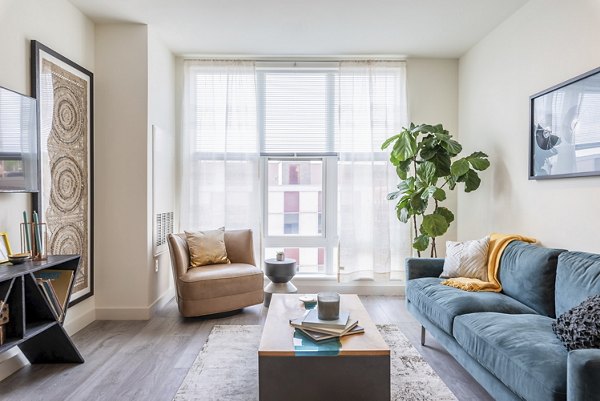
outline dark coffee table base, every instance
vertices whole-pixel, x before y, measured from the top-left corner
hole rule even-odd
[[[333,356],[313,357],[307,356],[291,357],[259,356],[259,401],[329,401],[333,400],[356,401],[362,400],[369,401],[390,401],[390,356]]]

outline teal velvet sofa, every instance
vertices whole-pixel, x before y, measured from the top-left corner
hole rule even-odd
[[[412,258],[406,259],[406,301],[408,309],[422,325],[422,342],[424,343],[426,329],[496,400],[552,401],[557,400],[580,401],[600,400],[600,349],[567,351],[551,328],[556,317],[580,303],[590,296],[600,294],[600,255],[539,247],[515,240],[507,246],[500,261],[499,276],[503,289],[501,293],[479,292],[468,292],[442,285],[439,277],[443,268],[443,259]]]

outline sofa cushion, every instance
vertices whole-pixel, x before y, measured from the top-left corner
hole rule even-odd
[[[239,294],[251,292],[262,288],[264,278],[263,273],[258,267],[251,265],[239,263],[233,263],[229,264],[221,264],[196,267],[191,268],[184,274],[178,278],[177,286],[180,298],[184,300],[194,300],[223,297],[235,294]]]
[[[501,283],[503,293],[534,309],[538,313],[551,317],[555,317],[554,285],[555,281],[558,257],[565,250],[546,248],[529,244],[519,241],[512,241],[505,249],[502,255],[499,271],[499,279]]]
[[[567,351],[552,331],[553,319],[542,315],[512,315],[496,313],[475,313],[459,316],[455,319],[453,335],[466,352],[514,392],[526,400],[535,401],[566,400],[567,372]]]
[[[560,315],[583,302],[588,297],[600,294],[600,255],[581,252],[564,252],[559,256],[558,263],[556,281],[556,314]]]
[[[421,278],[408,281],[406,291],[407,299],[435,324],[451,336],[453,321],[456,316],[476,312],[482,312],[489,311],[514,314],[519,313],[532,314],[534,310],[503,294],[490,292],[469,292],[440,284],[443,279],[437,278]]]

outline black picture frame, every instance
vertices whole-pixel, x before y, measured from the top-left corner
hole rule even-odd
[[[94,210],[93,140],[94,135],[93,92],[93,73],[36,40],[31,40],[31,95],[38,100],[38,149],[39,161],[38,182],[39,192],[33,194],[32,209],[37,210],[42,221],[47,223],[48,233],[47,254],[80,254],[81,258],[71,296],[70,307],[94,295],[94,248],[93,218]]]
[[[577,177],[600,176],[600,67],[599,67],[530,96],[529,155],[529,170],[528,175],[530,180],[539,180]]]

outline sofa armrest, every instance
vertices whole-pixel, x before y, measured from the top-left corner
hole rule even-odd
[[[569,352],[567,366],[567,401],[588,401],[597,400],[600,393],[600,349],[580,349]]]
[[[426,277],[438,277],[443,271],[444,258],[405,258],[405,264],[406,280],[408,280]]]

